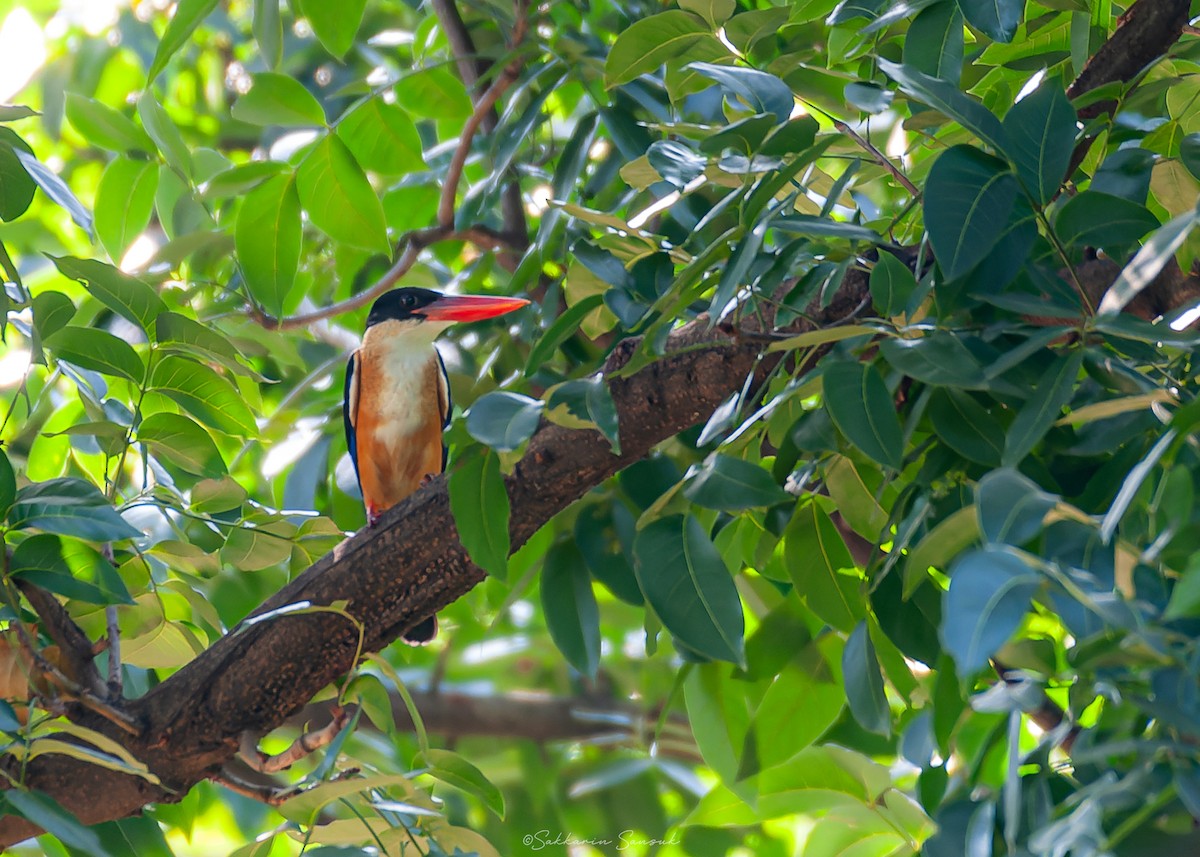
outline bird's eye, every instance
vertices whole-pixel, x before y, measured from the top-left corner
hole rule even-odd
[[[406,308],[414,308],[417,302],[415,296],[411,294],[406,294],[401,296],[401,304]]]

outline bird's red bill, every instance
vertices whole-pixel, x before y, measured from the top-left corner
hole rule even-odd
[[[529,301],[521,298],[461,295],[444,295],[420,311],[427,319],[437,321],[470,322],[496,317],[516,310],[528,305]]]

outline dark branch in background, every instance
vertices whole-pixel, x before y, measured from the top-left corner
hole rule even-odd
[[[144,697],[109,711],[72,711],[75,721],[117,739],[161,778],[163,785],[52,753],[33,758],[24,769],[24,783],[47,794],[89,824],[136,814],[147,804],[180,799],[196,782],[216,776],[236,754],[242,733],[264,734],[284,723],[319,690],[354,667],[359,632],[342,615],[269,613],[300,602],[322,605],[344,600],[348,611],[364,629],[366,651],[379,650],[423,618],[438,611],[482,581],[485,574],[470,562],[458,540],[443,477],[439,478],[385,514],[378,527],[347,540],[258,608],[259,621],[239,626]],[[604,369],[619,417],[623,453],[618,457],[597,432],[544,425],[531,440],[526,454],[506,483],[511,504],[510,535],[514,551],[551,518],[624,467],[646,455],[655,445],[704,420],[755,371],[770,371],[772,360],[758,360],[763,343],[753,336],[730,339],[701,319],[676,331],[666,340],[666,357],[624,378],[615,373],[638,351],[639,339],[619,343]],[[1180,34],[1174,23],[1187,8],[1177,0],[1138,0],[1114,33],[1108,56],[1129,58],[1123,74],[1143,57],[1161,55]],[[796,330],[823,327],[853,313],[869,297],[866,274],[851,270],[830,307],[816,309]],[[0,817],[0,848],[41,832],[22,817]],[[296,327],[362,305],[375,295],[295,319],[258,319],[271,327]],[[390,282],[372,287],[382,291],[412,266],[422,245],[417,233],[410,237]],[[440,227],[427,234],[427,241],[449,239],[453,228]],[[115,712],[132,737],[108,718]],[[17,763],[10,758],[3,762],[15,776]],[[1171,25],[1150,27],[1146,21],[1164,21]],[[1081,84],[1082,92],[1105,81]]]

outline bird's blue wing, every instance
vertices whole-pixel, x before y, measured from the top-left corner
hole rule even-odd
[[[345,435],[348,451],[355,469],[356,476],[361,488],[361,479],[359,475],[356,434],[355,428],[358,402],[358,380],[355,376],[356,365],[359,359],[359,354],[356,350],[348,360],[345,375],[343,410]]]

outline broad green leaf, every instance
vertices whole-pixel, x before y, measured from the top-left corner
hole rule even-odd
[[[14,471],[6,453],[0,448],[0,520],[4,519],[16,498],[16,484]]]
[[[912,21],[903,43],[902,56],[904,65],[933,78],[939,79],[955,86],[959,83],[964,56],[963,17],[957,3],[941,2],[922,9]]]
[[[664,63],[680,57],[693,56],[707,44],[711,49],[720,47],[717,39],[701,17],[683,10],[670,10],[636,20],[619,34],[605,60],[605,84],[610,89],[633,80],[643,74],[654,71]]]
[[[837,221],[827,218],[809,215],[796,214],[790,216],[774,218],[768,224],[772,228],[791,233],[821,237],[838,238],[854,241],[865,241],[873,243],[882,243],[883,239],[880,234],[871,229],[853,224]]]
[[[246,490],[232,478],[226,475],[219,478],[202,480],[191,489],[191,510],[201,514],[214,514],[239,509],[248,497]]]
[[[269,179],[247,194],[238,213],[235,231],[235,246],[249,292],[269,313],[281,317],[288,296],[294,284],[301,248],[302,230],[300,204],[293,175],[280,175]]]
[[[752,463],[715,452],[702,464],[690,469],[683,496],[699,506],[730,512],[771,505],[787,500],[789,496],[775,482],[768,471]]]
[[[450,505],[461,542],[475,564],[491,575],[503,580],[506,575],[510,548],[509,525],[509,501],[496,452],[479,450],[459,458],[457,467],[451,472],[448,481]]]
[[[174,122],[154,97],[148,88],[138,100],[137,106],[139,116],[145,129],[168,164],[186,176],[192,176],[193,165],[191,152]]]
[[[250,90],[241,96],[231,108],[230,115],[236,120],[262,126],[307,127],[324,127],[326,120],[325,113],[316,97],[298,81],[290,76],[269,72],[262,72],[253,76]]]
[[[41,115],[36,111],[29,107],[24,105],[0,104],[0,122],[9,122],[33,116]]]
[[[94,216],[96,232],[112,260],[119,262],[128,246],[148,225],[153,209],[159,174],[157,164],[150,161],[141,161],[118,157],[112,161],[104,171],[97,190]]]
[[[903,451],[901,428],[892,399],[882,379],[873,367],[851,361],[827,362],[822,378],[826,408],[840,431],[850,442],[880,464],[893,469],[899,469],[902,463]]]
[[[44,344],[57,359],[62,359],[88,369],[112,376],[125,378],[137,384],[143,381],[145,374],[145,366],[136,351],[124,340],[102,329],[68,325],[44,340]]]
[[[598,667],[600,652],[600,637],[599,614],[590,576],[580,549],[572,541],[561,542],[550,549],[543,563],[540,584],[541,602],[550,636],[571,665],[585,675],[594,677]]]
[[[13,552],[10,568],[12,573],[59,595],[101,605],[134,603],[122,579],[113,565],[92,547],[74,539],[64,540],[56,535],[42,534],[26,539]]]
[[[786,762],[809,746],[834,724],[846,704],[846,692],[830,671],[816,647],[810,646],[797,655],[796,662],[780,672],[767,688],[747,729],[736,776],[741,780]]]
[[[733,15],[737,9],[736,0],[680,0],[679,4],[680,8],[702,16],[708,23],[714,27],[722,23]]]
[[[987,387],[989,383],[982,367],[957,334],[944,330],[936,330],[925,336],[904,339],[896,338],[883,339],[880,344],[880,352],[888,363],[908,376],[936,387],[955,387],[967,389],[978,389]]]
[[[1147,233],[1161,225],[1156,217],[1144,206],[1121,197],[1089,190],[1072,197],[1059,210],[1054,220],[1054,229],[1061,241],[1068,246],[1112,248],[1116,250],[1132,245]]]
[[[865,614],[865,602],[863,581],[856,571],[854,562],[840,534],[827,513],[817,502],[808,502],[797,510],[785,534],[785,559],[798,595],[820,619],[836,629],[848,633]]]
[[[289,798],[278,806],[279,813],[289,820],[305,824],[311,823],[322,808],[335,801],[360,793],[378,789],[392,791],[399,790],[407,797],[416,797],[416,788],[408,776],[393,774],[337,779],[320,783]]]
[[[160,40],[146,79],[152,83],[171,58],[189,39],[196,28],[218,5],[218,0],[178,0],[174,13]]]
[[[873,82],[850,82],[844,88],[844,96],[847,104],[860,111],[871,114],[880,114],[889,108],[895,93]]]
[[[0,803],[6,804],[9,811],[24,818],[57,838],[66,846],[77,849],[93,857],[109,857],[109,852],[105,849],[96,833],[80,823],[74,815],[62,807],[51,797],[40,792],[12,788],[3,792]]]
[[[559,316],[546,330],[530,351],[526,369],[526,377],[530,377],[547,362],[556,349],[578,332],[581,323],[584,318],[603,303],[603,295],[598,294],[589,296],[577,302]]]
[[[1023,0],[957,0],[958,5],[968,23],[980,30],[995,42],[1008,43],[1012,41],[1022,17],[1024,6]]]
[[[282,57],[283,32],[280,11],[280,0],[254,0],[252,31],[262,56],[271,70],[279,67]]]
[[[1037,484],[1015,470],[1006,468],[994,470],[985,475],[976,486],[975,497],[981,532],[986,542],[1005,543],[1018,546],[1028,541],[1041,531],[1045,517],[1057,504],[1058,498],[1041,490]]]
[[[969,460],[993,467],[999,466],[1005,443],[1005,432],[998,416],[990,413],[972,396],[962,391],[951,388],[939,388],[934,391],[930,399],[927,412],[935,432],[944,443],[956,452]]]
[[[366,5],[366,0],[347,0],[337,3],[331,3],[326,0],[298,0],[299,12],[307,19],[319,41],[328,51],[339,59],[343,58],[352,46],[362,20]]]
[[[1194,209],[1179,215],[1155,231],[1124,269],[1105,294],[1098,308],[1098,316],[1117,315],[1137,294],[1150,285],[1186,239],[1200,219],[1200,215]]]
[[[76,308],[70,299],[60,291],[43,291],[34,297],[32,302],[33,310],[34,325],[39,335],[45,340],[64,327],[72,320],[76,313]]]
[[[363,168],[387,175],[398,175],[417,171],[425,166],[421,141],[414,124],[404,110],[379,98],[370,98],[338,122],[337,133]]]
[[[833,454],[824,467],[824,478],[826,486],[839,512],[852,529],[873,544],[879,543],[888,522],[888,515],[864,481],[853,461],[845,456]]]
[[[241,196],[267,181],[288,171],[287,165],[277,161],[252,161],[232,167],[217,174],[203,184],[201,198],[206,199],[226,199]]]
[[[948,568],[952,560],[968,547],[978,541],[980,537],[978,516],[973,505],[959,509],[935,525],[909,553],[905,563],[903,596],[907,600],[928,578],[928,568],[934,567],[944,571]]]
[[[780,124],[789,119],[795,105],[795,99],[790,88],[779,78],[772,74],[748,67],[731,65],[721,65],[704,62],[692,62],[685,67],[715,81],[729,94],[734,96],[756,113],[773,114]]]
[[[35,528],[45,532],[77,537],[99,542],[142,537],[142,533],[128,524],[93,485],[82,480],[73,478],[61,478],[39,483],[35,483],[20,489],[9,515],[10,523],[14,529]]]
[[[871,270],[869,281],[869,289],[876,308],[883,315],[889,317],[896,316],[904,312],[913,293],[917,287],[917,281],[909,267],[892,254],[884,250],[880,250],[878,260]]]
[[[759,222],[741,238],[734,249],[721,274],[710,305],[709,311],[711,323],[715,324],[720,318],[726,307],[742,288],[748,285],[747,277],[761,250],[768,223]]]
[[[90,294],[110,308],[148,333],[158,315],[166,310],[166,305],[150,285],[109,265],[93,260],[66,256],[60,257],[48,256],[63,275],[83,282]]]
[[[487,394],[476,401],[467,414],[466,426],[472,437],[499,452],[509,452],[516,449],[533,435],[540,421],[544,403],[539,400],[511,392],[500,391]]]
[[[875,650],[868,631],[867,622],[858,623],[846,642],[842,655],[842,669],[847,703],[854,717],[864,729],[887,736],[891,731],[891,713],[884,689],[883,678]]]
[[[999,153],[1006,153],[1008,148],[1007,138],[1002,124],[991,111],[951,84],[928,75],[914,68],[880,59],[879,64],[881,69],[900,84],[906,93],[957,122]]]
[[[683,682],[684,700],[695,741],[706,764],[725,781],[733,781],[736,777],[751,716],[744,683],[731,680],[728,676],[729,668],[722,664],[712,662],[690,666]]]
[[[383,211],[378,197],[347,147],[336,135],[327,135],[305,157],[297,170],[297,185],[302,205],[314,224],[331,237],[348,245],[386,254],[391,253]]]
[[[775,342],[769,346],[768,351],[773,352],[806,348],[816,345],[836,342],[864,335],[871,336],[880,332],[875,328],[862,325],[842,325],[814,330]]]
[[[231,530],[221,551],[221,559],[223,563],[239,572],[257,571],[273,567],[287,561],[292,553],[292,541],[274,533],[245,526],[238,526]]]
[[[687,647],[706,656],[739,664],[744,662],[744,622],[740,598],[728,569],[702,526],[694,517],[671,516],[653,521],[638,533],[634,542],[635,568],[639,584],[647,601],[665,627]]]
[[[240,393],[226,380],[205,364],[175,355],[168,355],[159,359],[152,373],[150,387],[166,395],[207,425],[231,433],[252,437],[257,431],[255,420]]]
[[[164,620],[146,632],[122,642],[122,659],[125,664],[145,669],[175,669],[188,663],[199,653],[200,643],[184,624]]]
[[[616,535],[616,526],[611,520],[601,518],[600,507],[593,505],[584,508],[577,517],[573,533],[575,543],[579,548],[592,575],[620,600],[639,607],[644,603],[644,598],[638,585],[634,571],[627,559]]]
[[[1005,163],[971,146],[961,145],[942,152],[931,168],[923,200],[926,227],[939,265],[950,280],[967,273],[986,256],[1005,230],[1017,196],[1018,184]]]
[[[430,775],[479,798],[502,820],[505,812],[505,801],[502,793],[478,768],[461,756],[448,750],[430,749],[419,753],[414,763],[426,766]]]
[[[73,221],[90,236],[93,228],[92,216],[62,179],[53,171],[35,157],[32,153],[16,147],[13,152],[27,173],[44,193],[69,213]]]
[[[1007,433],[1005,451],[1001,461],[1007,466],[1016,466],[1028,455],[1061,415],[1062,408],[1073,398],[1078,374],[1083,362],[1084,353],[1082,349],[1076,349],[1071,354],[1062,356],[1048,367],[1039,380],[1032,394],[1019,411]]]
[[[18,217],[28,209],[34,195],[37,186],[22,164],[16,153],[19,150],[30,152],[23,140],[7,128],[0,128],[0,220],[10,221]]]
[[[191,473],[210,478],[217,478],[227,473],[224,460],[208,432],[184,414],[159,413],[146,416],[138,426],[137,433],[138,441],[147,445],[155,455]]]
[[[473,109],[471,99],[461,81],[448,69],[438,66],[431,68],[421,69],[405,76],[395,85],[396,103],[414,116],[451,121],[461,120],[470,116]]]
[[[1077,118],[1075,110],[1057,83],[1051,80],[1015,104],[1004,117],[1003,125],[1008,141],[1008,154],[1025,189],[1036,205],[1045,205],[1055,196],[1066,176],[1074,144]],[[1011,4],[1009,0],[963,0],[967,5],[976,6],[992,5],[997,8]],[[1015,11],[1019,16],[1020,4]]]
[[[1009,638],[1021,623],[1040,584],[1040,578],[1018,555],[1007,548],[983,548],[961,557],[951,569],[951,582],[946,597],[941,634],[942,645],[954,657],[960,678],[965,680],[987,666],[989,659]]]
[[[1164,620],[1169,620],[1200,615],[1200,556],[1193,556],[1179,579],[1172,588],[1169,601],[1164,612]]]
[[[590,377],[566,382],[547,390],[546,401],[546,417],[552,421],[561,422],[569,427],[571,422],[578,421],[583,425],[593,426],[611,443],[614,454],[620,455],[618,415],[603,374],[598,373]],[[561,407],[569,414],[568,420],[560,420],[557,410]]]
[[[90,144],[119,153],[137,152],[153,154],[156,148],[149,136],[130,119],[123,114],[104,104],[73,92],[67,92],[65,103],[66,116],[73,126]]]

